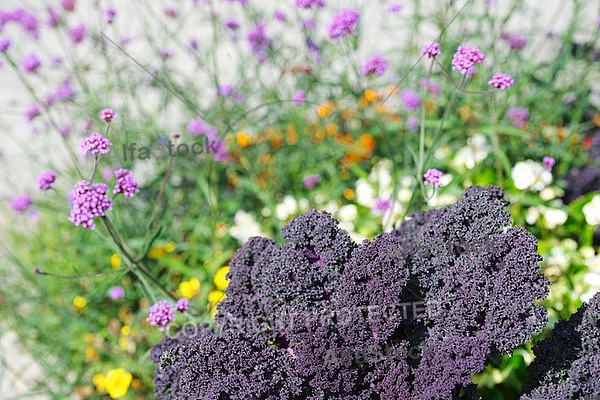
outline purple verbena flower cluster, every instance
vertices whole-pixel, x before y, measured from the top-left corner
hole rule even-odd
[[[135,180],[130,170],[124,169],[117,169],[114,173],[117,180],[116,184],[112,193],[117,194],[122,193],[126,197],[132,197],[134,194],[139,192],[138,184]]]
[[[40,107],[36,104],[34,104],[30,106],[25,110],[25,118],[26,118],[28,122],[30,122],[38,116],[40,115],[41,111]]]
[[[510,107],[507,111],[506,115],[513,125],[520,128],[524,128],[527,122],[528,118],[528,109],[521,107]]]
[[[109,108],[102,110],[99,115],[99,118],[107,123],[110,123],[113,119],[117,117],[118,115],[115,111]]]
[[[18,195],[11,200],[11,205],[12,209],[16,212],[21,213],[25,212],[33,203],[33,199],[30,196],[26,195]]]
[[[83,180],[76,184],[69,197],[72,206],[69,221],[73,222],[75,226],[79,226],[93,230],[95,227],[94,217],[105,216],[105,212],[111,210],[113,205],[113,200],[107,196],[108,188],[106,184],[102,183],[98,183],[92,184],[88,181]]]
[[[381,55],[374,55],[365,61],[362,66],[361,73],[364,75],[376,74],[376,75],[380,76],[384,74],[387,68],[388,64],[387,60]]]
[[[297,7],[305,9],[312,8],[318,8],[326,6],[323,0],[295,0],[295,3]]]
[[[250,46],[251,50],[255,53],[257,57],[260,62],[266,60],[266,52],[267,48],[271,45],[271,39],[267,36],[266,29],[266,24],[263,22],[258,22],[254,28],[248,32],[246,38]]]
[[[424,183],[427,184],[431,184],[436,188],[440,186],[440,180],[443,174],[443,172],[439,170],[432,168],[433,169],[428,169],[424,175]]]
[[[522,49],[526,46],[527,42],[527,38],[525,36],[513,33],[507,32],[501,32],[500,38],[508,44],[511,50],[515,50],[517,51]]]
[[[52,188],[54,183],[57,176],[57,172],[50,170],[52,171],[48,171],[44,172],[38,176],[37,181],[38,187],[39,189],[44,191],[48,190]]]
[[[37,39],[39,38],[39,24],[36,16],[30,12],[22,8],[17,8],[11,11],[0,11],[0,31],[2,31],[5,25],[9,22],[16,22],[27,32],[34,38]]]
[[[327,212],[310,211],[296,218],[281,231],[286,242],[279,244],[272,239],[253,237],[246,242],[230,262],[229,285],[216,317],[217,332],[205,325],[185,328],[176,339],[165,338],[152,349],[151,356],[156,363],[155,394],[158,399],[171,400],[186,398],[219,399],[286,399],[290,400],[345,399],[455,399],[461,390],[467,398],[476,398],[477,393],[471,377],[485,367],[489,359],[503,354],[528,341],[546,325],[546,310],[536,303],[547,295],[549,282],[540,272],[536,238],[520,227],[512,227],[503,189],[491,187],[470,187],[455,204],[427,212],[415,212],[395,230],[357,245]]]
[[[64,83],[52,92],[46,97],[46,105],[49,107],[58,102],[69,99],[75,96],[76,92],[74,88],[68,83]]]
[[[410,89],[405,89],[400,92],[400,97],[403,104],[406,110],[410,111],[414,111],[418,109],[421,105],[420,97],[418,93]]]
[[[329,37],[335,41],[339,40],[340,37],[354,34],[356,28],[359,22],[360,14],[357,10],[351,9],[342,9],[342,10],[333,15],[332,19],[328,27],[328,33]]]
[[[441,54],[440,46],[439,43],[435,42],[434,43],[430,43],[423,46],[421,52],[423,56],[431,59]]]
[[[160,331],[164,331],[167,327],[169,323],[175,320],[175,312],[177,311],[183,313],[187,312],[189,307],[189,300],[183,297],[173,304],[167,300],[161,300],[151,306],[149,312],[148,318],[146,319],[151,325],[158,326]]]
[[[41,67],[41,63],[42,64],[40,60],[34,53],[30,54],[22,60],[21,66],[23,70],[23,71],[31,73],[37,72],[36,71]]]
[[[225,140],[219,137],[218,132],[216,128],[209,125],[200,120],[195,119],[190,122],[187,127],[187,130],[194,135],[205,135],[208,140],[215,142],[214,147],[218,150],[214,152],[211,151],[212,156],[215,161],[221,162],[225,162],[230,159],[230,155],[227,149],[227,144]]]
[[[485,60],[485,56],[476,46],[470,45],[463,46],[459,46],[453,57],[452,64],[452,68],[460,71],[462,75],[467,75],[467,74],[471,68]]]
[[[112,144],[109,139],[96,132],[92,132],[90,135],[84,138],[80,142],[80,149],[83,154],[87,153],[96,154],[105,154],[109,151]]]
[[[82,42],[85,37],[86,33],[86,28],[84,24],[80,24],[73,26],[68,29],[68,33],[69,37],[73,44],[78,44]]]
[[[497,73],[493,75],[493,77],[488,81],[488,85],[489,85],[502,90],[512,86],[514,83],[514,79],[510,76],[506,74],[502,73]]]
[[[177,311],[184,313],[188,311],[189,305],[189,300],[186,298],[181,298],[175,303],[175,307]]]
[[[149,314],[148,318],[146,320],[152,325],[158,325],[160,331],[164,331],[167,325],[175,319],[175,310],[173,306],[169,301],[165,300],[161,300],[150,307]]]

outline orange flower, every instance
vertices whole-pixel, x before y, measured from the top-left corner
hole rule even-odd
[[[277,149],[281,147],[283,143],[283,141],[281,137],[279,136],[274,136],[271,141],[273,148]]]
[[[298,138],[298,136],[295,127],[292,125],[288,125],[287,130],[287,140],[288,144],[294,144],[297,142]]]
[[[364,133],[360,136],[359,141],[360,145],[369,150],[369,152],[375,149],[377,143],[373,136],[368,133]]]
[[[239,146],[244,147],[246,147],[251,144],[251,141],[250,136],[248,133],[244,131],[240,131],[237,135],[236,139]]]
[[[376,104],[373,107],[374,111],[377,113],[381,114],[385,114],[389,113],[389,109],[386,105]]]
[[[335,124],[331,123],[329,124],[327,124],[325,130],[328,136],[331,136],[335,135],[338,131],[337,127]]]
[[[375,101],[379,99],[379,95],[378,94],[375,90],[371,89],[366,89],[363,94],[364,99],[368,102],[370,103]]]
[[[600,127],[600,114],[596,113],[595,113],[592,118],[592,122],[597,126]]]
[[[261,163],[265,164],[272,163],[274,160],[274,158],[272,154],[262,154],[261,157]]]
[[[425,103],[425,110],[428,115],[434,114],[437,110],[437,104],[434,100],[430,99],[427,99]]]
[[[334,106],[333,102],[329,101],[329,100],[318,106],[316,111],[318,116],[321,118],[323,118],[330,114],[333,110]]]
[[[343,196],[348,200],[353,200],[355,196],[355,193],[353,189],[349,188],[345,188],[343,192]]]
[[[320,141],[324,139],[325,137],[325,132],[323,130],[319,129],[315,134],[314,136],[315,140]]]
[[[567,129],[563,127],[559,127],[558,129],[557,127],[557,135],[559,142],[562,142],[564,140],[568,133]]]

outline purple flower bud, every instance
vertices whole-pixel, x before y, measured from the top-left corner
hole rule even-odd
[[[53,187],[53,183],[54,183],[57,176],[57,172],[51,170],[49,171],[44,172],[38,176],[37,180],[38,188],[43,191],[49,190]]]
[[[305,188],[310,190],[311,189],[319,183],[321,179],[320,175],[316,174],[312,175],[308,175],[303,178],[303,184]]]
[[[116,286],[114,287],[113,287],[109,290],[108,295],[111,299],[116,300],[124,297],[125,296],[125,292],[123,287],[121,286]]]
[[[431,184],[436,188],[440,186],[440,180],[443,174],[444,173],[436,169],[429,169],[424,175],[425,180],[425,184]]]

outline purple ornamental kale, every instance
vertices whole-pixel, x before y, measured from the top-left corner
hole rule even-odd
[[[311,211],[296,218],[281,231],[286,242],[279,244],[270,239],[254,237],[245,243],[230,262],[229,285],[216,317],[217,334],[197,326],[202,333],[194,337],[186,331],[176,339],[165,339],[154,348],[152,357],[158,365],[155,377],[156,394],[159,399],[200,398],[204,399],[245,398],[305,400],[329,399],[360,400],[409,398],[413,400],[455,399],[463,389],[469,396],[477,396],[471,376],[482,370],[492,357],[508,352],[530,340],[545,325],[545,310],[535,303],[546,295],[548,282],[539,272],[536,238],[519,227],[512,227],[502,189],[491,187],[470,187],[456,204],[426,212],[416,212],[396,230],[356,245],[328,213]]]
[[[528,368],[529,378],[524,387],[525,394],[520,399],[525,400],[566,399],[600,399],[600,332],[600,293],[598,293],[586,304],[582,305],[578,311],[568,320],[558,322],[554,328],[550,337],[536,344],[532,350],[536,358]]]
[[[223,399],[238,400],[256,399],[277,400],[298,399],[297,395],[301,390],[301,380],[297,375],[291,358],[288,353],[257,339],[253,339],[236,330],[216,333],[206,325],[199,325],[195,327],[188,326],[180,333],[177,339],[166,337],[152,349],[151,356],[157,365],[155,373],[155,394],[157,398],[165,400],[181,400],[186,399],[219,400]]]

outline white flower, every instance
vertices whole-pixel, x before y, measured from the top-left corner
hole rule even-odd
[[[230,235],[236,239],[240,244],[244,244],[250,237],[255,236],[266,236],[262,232],[259,224],[255,220],[253,215],[242,210],[238,210],[234,217],[234,226],[231,227],[229,231]]]
[[[338,215],[339,220],[343,222],[353,222],[357,217],[358,213],[357,208],[355,205],[351,204],[349,205],[342,206],[339,210]]]
[[[527,223],[531,225],[535,224],[541,216],[543,216],[546,229],[553,229],[565,223],[568,217],[568,213],[561,209],[542,206],[533,206],[528,209],[527,213],[525,218]]]
[[[584,282],[589,289],[580,296],[582,301],[587,302],[600,290],[600,256],[594,256],[586,261],[586,263],[589,268],[589,270],[584,277]]]
[[[335,216],[338,211],[340,207],[336,201],[335,200],[331,200],[323,206],[321,207],[323,211],[329,212],[331,214]]]
[[[568,215],[564,210],[552,208],[545,208],[544,213],[545,226],[549,229],[553,229],[565,223],[568,217]]]
[[[564,190],[554,186],[550,186],[543,189],[540,193],[540,198],[545,201],[549,201],[555,199],[564,195]]]
[[[308,199],[303,198],[298,201],[298,206],[299,208],[302,212],[306,212],[309,208],[309,203]]]
[[[275,209],[276,216],[283,221],[287,221],[288,217],[295,214],[297,210],[297,203],[295,199],[290,195],[286,195],[281,203],[276,206]]]
[[[600,195],[595,195],[591,201],[584,205],[582,210],[584,214],[586,222],[590,225],[600,225]]]
[[[527,212],[525,219],[528,224],[533,225],[536,223],[539,218],[541,214],[541,206],[533,206],[528,209]]]
[[[528,160],[516,163],[511,172],[511,176],[517,189],[524,190],[533,190],[540,191],[550,184],[552,181],[552,174],[548,171],[547,171],[543,165],[532,160],[528,159]]]
[[[458,151],[454,159],[454,164],[459,168],[464,168],[471,169],[478,163],[486,158],[490,151],[490,147],[487,143],[486,137],[480,133],[467,140],[467,145]]]
[[[356,183],[356,200],[359,204],[364,206],[368,208],[372,208],[375,204],[376,195],[375,190],[371,184],[363,178],[359,178]]]

